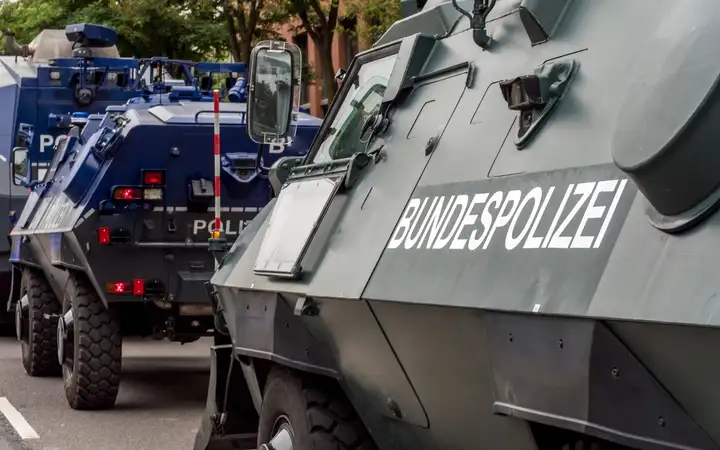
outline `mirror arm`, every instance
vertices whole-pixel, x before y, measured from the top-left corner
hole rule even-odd
[[[263,148],[264,144],[258,144],[258,148],[255,167],[257,174],[262,177],[267,177],[269,174],[271,168],[263,166],[261,160],[262,162]]]

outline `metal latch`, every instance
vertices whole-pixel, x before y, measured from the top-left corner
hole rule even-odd
[[[579,63],[575,60],[570,60],[545,64],[536,69],[530,74],[499,82],[502,94],[510,110],[520,111],[518,133],[514,143],[518,149],[525,148],[549,114],[565,94],[570,81],[577,70]]]
[[[210,180],[202,179],[197,180],[191,180],[191,189],[193,197],[202,198],[209,198],[214,196],[214,191],[213,184]]]

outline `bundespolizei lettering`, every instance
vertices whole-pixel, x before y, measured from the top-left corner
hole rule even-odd
[[[412,198],[408,203],[387,245],[388,249],[415,249],[486,250],[493,242],[504,241],[505,250],[526,249],[581,249],[600,248],[627,183],[626,179],[585,182],[563,186],[532,187],[527,193],[520,190],[498,191],[491,193],[466,193],[442,196]]]

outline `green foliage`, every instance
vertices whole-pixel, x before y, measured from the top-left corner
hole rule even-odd
[[[280,12],[295,20],[287,22],[295,32],[305,31],[317,46],[322,79],[331,81],[326,84],[326,97],[330,102],[336,94],[337,86],[334,80],[335,71],[332,61],[332,44],[335,31],[338,25],[339,0],[277,0],[272,6]]]
[[[57,28],[67,14],[64,9],[60,6],[60,2],[56,0],[26,0],[28,1],[6,2],[0,3],[0,29],[14,31],[18,40],[22,43],[28,43],[38,34],[40,30],[47,28]]]
[[[278,0],[271,6],[281,14],[285,14],[296,19],[295,23],[288,23],[296,32],[307,31],[311,38],[321,40],[331,34],[337,25],[339,6],[339,0]]]
[[[13,3],[0,2],[0,28],[14,30],[20,43],[27,43],[41,31],[48,28],[64,28],[66,24],[87,22],[113,27],[118,33],[118,48],[122,55],[138,57],[161,56],[182,59],[193,59],[218,58],[227,48],[226,32],[221,19],[221,12],[213,4],[213,0],[19,0]]]
[[[401,13],[400,2],[397,0],[346,0],[345,7],[345,17],[352,18],[356,18],[363,22],[364,26],[354,32],[363,40],[371,43],[377,41],[393,23],[401,18]],[[343,30],[352,33],[354,30]]]
[[[400,15],[399,0],[345,0],[345,15],[357,18],[366,24],[358,30],[341,30],[338,0],[62,0],[18,0],[14,2],[0,0],[0,29],[15,31],[18,42],[27,44],[44,29],[63,29],[67,24],[87,22],[113,27],[118,33],[118,48],[122,56],[135,57],[166,56],[171,58],[227,60],[230,54],[237,61],[247,62],[253,45],[263,39],[278,39],[278,25],[286,25],[298,32],[306,31],[317,47],[320,67],[314,68],[304,61],[303,81],[309,85],[319,77],[332,81],[334,75],[331,54],[333,35],[338,30],[357,34],[368,42],[375,41]],[[329,82],[326,94],[330,101],[336,92],[335,82]],[[0,44],[0,54],[6,50]]]
[[[315,84],[317,76],[315,70],[307,61],[302,61],[302,69],[301,78],[303,83],[310,85]]]
[[[252,47],[259,41],[279,38],[276,28],[277,24],[287,21],[289,15],[280,8],[275,7],[276,0],[215,0],[218,8],[222,11],[231,52],[236,61],[248,63]]]
[[[276,0],[271,6],[294,19],[294,32],[306,32],[317,46],[322,79],[327,80],[325,85],[327,99],[331,101],[338,89],[334,79],[335,71],[332,61],[332,44],[335,32],[339,31],[350,34],[355,34],[366,42],[375,42],[400,16],[400,0],[344,0],[344,17],[339,18],[339,0]],[[343,18],[356,18],[358,22],[364,25],[354,30],[345,30],[341,24]],[[312,81],[316,78],[313,72]]]

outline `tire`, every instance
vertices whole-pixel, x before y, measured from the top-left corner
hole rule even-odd
[[[57,356],[57,340],[56,335],[57,317],[46,318],[45,315],[56,316],[61,312],[61,304],[53,292],[44,274],[40,270],[32,268],[25,268],[22,273],[21,290],[21,296],[28,294],[28,307],[21,319],[24,330],[24,335],[20,341],[23,366],[27,374],[33,377],[56,377],[61,375],[61,368]]]
[[[119,326],[112,313],[105,307],[85,275],[73,273],[69,277],[63,308],[64,313],[73,308],[73,324],[65,345],[65,361],[62,366],[65,396],[70,407],[77,410],[96,410],[113,408],[116,400],[120,382],[122,354],[122,341]]]
[[[361,420],[341,390],[334,381],[311,377],[282,368],[274,368],[268,377],[260,413],[258,435],[258,448],[270,441],[277,431],[279,422],[284,421],[289,424],[294,436],[294,450],[376,450],[377,448]]]

